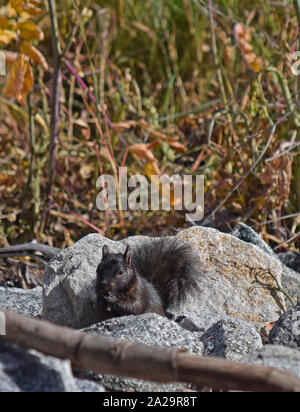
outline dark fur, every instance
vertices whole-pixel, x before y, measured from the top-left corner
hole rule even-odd
[[[152,312],[167,316],[166,311],[170,305],[178,304],[186,298],[187,292],[193,289],[197,289],[197,284],[194,276],[196,264],[195,259],[190,247],[175,238],[161,238],[146,240],[132,250],[128,246],[124,254],[109,253],[107,246],[103,247],[103,258],[97,269],[97,281],[96,290],[100,314],[105,312],[105,318],[132,314],[136,315],[147,312]]]

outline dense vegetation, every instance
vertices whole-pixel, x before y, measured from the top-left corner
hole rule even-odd
[[[265,239],[278,249],[282,247],[299,248],[300,206],[300,151],[299,140],[300,110],[299,106],[300,76],[294,75],[291,67],[293,52],[299,50],[297,11],[300,22],[300,1],[238,0],[141,0],[56,1],[57,14],[51,12],[55,1],[23,0],[0,1],[0,44],[6,56],[7,75],[0,78],[0,246],[28,241],[34,237],[40,241],[62,247],[71,244],[83,235],[95,230],[115,238],[130,234],[185,225],[184,212],[100,212],[96,207],[95,201],[98,191],[96,181],[101,172],[116,175],[119,166],[126,166],[130,173],[140,173],[148,177],[160,173],[205,174],[205,222],[229,230],[237,220],[242,220],[263,234]],[[57,143],[54,138],[56,127],[58,131]]]

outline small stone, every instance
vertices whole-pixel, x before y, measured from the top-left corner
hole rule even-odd
[[[209,329],[205,334],[201,336],[201,340],[204,345],[204,355],[208,356],[219,357],[234,361],[240,361],[244,355],[252,352],[263,347],[262,340],[260,335],[252,325],[237,319],[231,319],[229,320],[220,320]]]
[[[298,273],[300,273],[300,253],[299,253],[291,251],[289,252],[285,252],[278,254],[279,259],[281,260],[284,265]]]
[[[270,246],[261,238],[257,232],[250,227],[245,224],[239,221],[232,231],[231,234],[236,237],[245,242],[250,243],[257,246],[268,254],[273,255],[271,256],[276,256],[276,255]]]
[[[290,298],[292,298],[293,302],[293,303],[288,299],[286,297],[287,308],[289,309],[293,307],[299,300],[300,302],[300,273],[296,272],[288,267],[287,266],[283,266],[283,270],[282,285],[284,290],[289,294]]]
[[[272,329],[270,333],[269,340],[269,344],[287,346],[293,348],[300,348],[300,301],[297,305],[286,312],[282,315],[276,324]]]
[[[262,339],[259,333],[253,326],[253,324],[240,320],[231,318],[226,315],[222,315],[213,313],[204,313],[198,314],[191,312],[186,312],[179,315],[175,320],[179,325],[191,331],[200,333],[202,342],[204,346],[204,355],[209,356],[221,357],[238,362],[244,355],[262,347]]]

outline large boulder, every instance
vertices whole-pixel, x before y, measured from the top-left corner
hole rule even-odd
[[[186,305],[195,312],[213,312],[254,323],[258,328],[269,322],[276,321],[286,307],[283,295],[278,291],[281,286],[282,267],[279,261],[256,246],[242,241],[231,235],[225,234],[210,228],[193,227],[179,233],[178,237],[194,246],[199,259],[199,268],[201,268],[198,279],[199,286],[201,291],[197,297],[191,296]]]
[[[251,322],[258,326],[277,320],[285,307],[284,297],[277,291],[281,284],[282,267],[280,262],[257,247],[211,228],[194,227],[180,232],[177,236],[180,241],[189,243],[197,255],[199,263],[196,269],[200,291],[197,295],[191,294],[183,306],[171,309],[176,312],[190,309],[194,312],[214,312]],[[77,328],[81,328],[97,322],[98,318],[96,313],[95,294],[96,269],[102,257],[102,251],[103,245],[108,245],[110,249],[116,252],[124,252],[126,244],[130,244],[132,248],[143,240],[142,236],[130,237],[121,241],[113,241],[94,233],[85,237],[52,259],[45,271],[43,297],[43,318],[58,324]]]
[[[34,350],[28,350],[4,341],[0,341],[0,392],[104,392],[104,387],[98,383],[87,379],[80,379],[80,377],[74,377],[70,361],[68,360],[62,360],[46,355]]]
[[[0,287],[0,308],[8,310],[11,310],[24,315],[25,316],[34,317],[38,318],[41,317],[42,311],[42,287],[37,287],[31,290],[27,290],[16,288],[8,288]]]
[[[44,355],[32,350],[28,351],[15,345],[0,341],[0,392],[77,392],[78,388],[72,373],[70,361],[64,361],[48,356]]]
[[[276,255],[270,246],[263,240],[261,236],[250,227],[240,221],[232,231],[231,234],[243,241],[253,244],[259,247],[267,253],[282,262],[282,285],[287,298],[286,301],[288,309],[292,307],[300,300],[300,254],[295,252],[286,252]]]
[[[82,331],[89,333],[117,338],[127,341],[151,345],[163,348],[176,348],[184,350],[197,355],[202,355],[203,351],[203,345],[200,339],[200,334],[188,331],[178,325],[174,322],[167,319],[156,314],[146,313],[146,314],[135,316],[126,316],[107,320],[91,326]],[[160,383],[134,379],[106,375],[94,374],[94,379],[102,384],[107,390],[114,391],[168,392],[179,391],[186,387],[190,387],[190,384],[178,383]],[[86,377],[91,377],[91,373],[87,372]],[[85,373],[81,371],[80,376],[84,377]]]

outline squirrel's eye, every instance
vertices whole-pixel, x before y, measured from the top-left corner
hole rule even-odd
[[[119,271],[119,275],[123,275],[125,273],[124,270],[125,269],[120,269]]]

